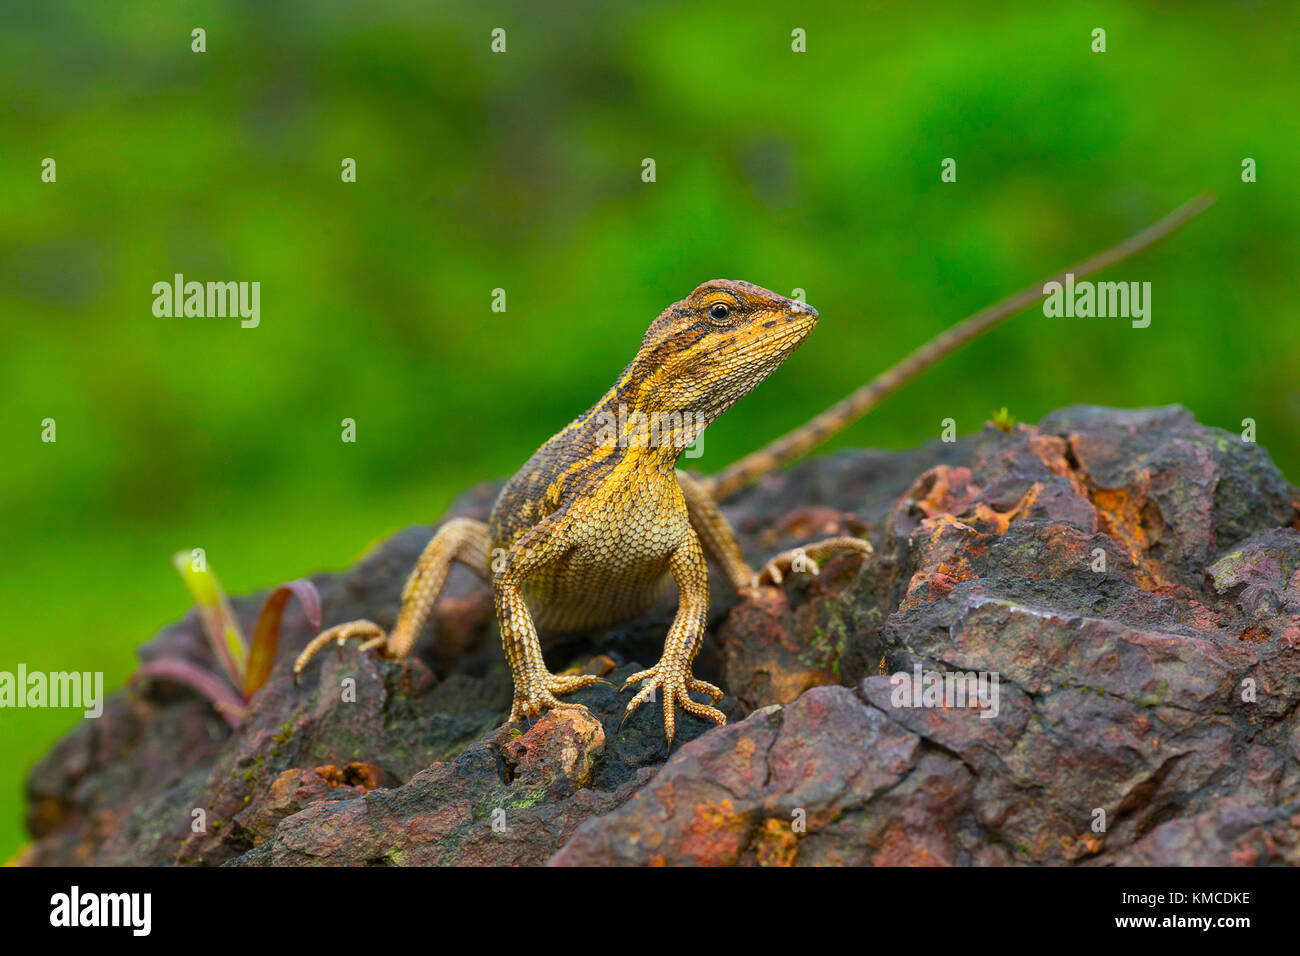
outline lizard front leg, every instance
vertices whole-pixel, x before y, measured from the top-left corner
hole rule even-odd
[[[643,703],[661,692],[666,737],[670,747],[674,737],[677,705],[693,715],[709,719],[720,725],[725,724],[727,718],[719,709],[693,701],[688,692],[695,691],[707,694],[715,705],[723,696],[723,691],[713,685],[693,677],[690,669],[702,643],[708,607],[708,585],[707,568],[700,540],[693,530],[688,529],[686,538],[670,558],[670,569],[679,590],[678,611],[667,636],[660,661],[652,667],[630,676],[622,689],[643,680],[643,686],[627,706],[624,719]]]
[[[314,638],[301,652],[294,663],[295,680],[318,651],[332,643],[342,645],[354,637],[363,640],[359,650],[378,650],[385,656],[401,659],[410,654],[441,593],[453,561],[466,565],[486,582],[490,579],[489,564],[490,538],[487,524],[459,517],[446,522],[426,546],[404,586],[398,618],[391,635],[370,620],[358,620],[331,627]]]
[[[507,552],[501,567],[493,577],[494,599],[505,655],[514,679],[514,690],[510,721],[537,716],[546,708],[586,710],[581,704],[560,701],[556,695],[571,692],[603,680],[595,675],[555,675],[550,673],[544,662],[534,621],[522,594],[521,586],[528,577],[562,556],[568,547],[566,539],[567,522],[564,518],[552,516],[523,534]]]

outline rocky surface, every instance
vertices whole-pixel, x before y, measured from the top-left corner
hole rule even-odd
[[[101,719],[81,723],[30,773],[27,863],[266,865],[271,864],[1238,864],[1300,863],[1300,498],[1258,446],[1198,424],[1180,407],[1131,411],[1076,406],[1029,425],[904,452],[839,452],[772,477],[725,505],[751,560],[830,534],[868,535],[877,549],[871,558],[841,557],[776,587],[739,595],[716,583],[708,638],[696,672],[729,690],[722,729],[682,714],[672,755],[667,754],[657,707],[644,707],[619,728],[627,695],[600,684],[572,696],[589,710],[550,713],[531,723],[503,725],[511,694],[485,589],[462,570],[455,572],[419,658],[397,663],[349,652],[322,654],[295,688],[287,664],[311,633],[296,607],[286,618],[279,663],[234,732],[194,695],[159,682],[112,696]],[[434,526],[397,534],[344,574],[316,576],[328,623],[364,616],[391,625],[403,580]],[[546,646],[551,667],[591,669],[617,683],[656,657],[673,608],[606,632],[564,637]],[[142,648],[140,657],[181,656],[212,664],[192,613]],[[496,486],[470,490],[450,514],[485,517]],[[234,602],[250,631],[261,595]]]

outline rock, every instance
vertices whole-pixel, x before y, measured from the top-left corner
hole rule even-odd
[[[724,505],[751,562],[828,534],[867,535],[876,554],[837,557],[776,587],[735,595],[715,573],[709,631],[695,672],[727,689],[725,728],[679,714],[679,737],[668,755],[659,707],[648,703],[619,726],[630,693],[616,693],[624,677],[657,658],[673,604],[607,631],[561,637],[546,644],[548,663],[610,678],[568,698],[585,706],[506,726],[511,694],[486,590],[464,570],[453,573],[433,627],[411,661],[386,662],[351,651],[323,654],[295,688],[287,663],[311,634],[296,607],[286,618],[279,664],[234,732],[193,694],[159,683],[111,696],[101,719],[80,724],[30,774],[27,862],[113,864],[726,864],[1294,864],[1300,841],[1300,498],[1258,446],[1198,424],[1179,407],[1127,411],[1075,406],[1040,422],[905,452],[841,452],[769,477]],[[344,574],[316,576],[327,623],[363,617],[391,625],[405,576],[434,529],[423,525],[392,537]],[[169,654],[212,665],[192,614],[140,649],[144,659]],[[468,491],[447,516],[485,517],[497,484]],[[257,595],[233,603],[250,628],[261,600]]]
[[[1290,646],[1296,646],[1300,635],[1296,628],[1300,607],[1300,530],[1288,527],[1259,532],[1243,541],[1208,568],[1207,572],[1216,591],[1230,600],[1245,613],[1265,623],[1269,618],[1280,618],[1284,623],[1284,638]]]
[[[794,602],[782,589],[767,588],[735,606],[718,635],[726,658],[723,685],[749,709],[792,700],[811,687],[838,682],[845,647],[830,635],[843,633],[836,626],[847,612],[834,598],[859,575],[862,561],[857,555],[834,558],[816,576],[804,575],[797,580]]]
[[[505,865],[540,864],[559,847],[581,819],[612,809],[640,781],[635,777],[610,793],[581,789],[589,778],[593,760],[604,748],[604,728],[588,714],[550,712],[529,729],[504,728],[495,744],[475,743],[451,763],[436,763],[414,775],[405,786],[357,794],[334,801],[318,801],[280,822],[271,839],[237,861],[240,865],[267,864],[486,864]]]
[[[497,746],[507,766],[507,776],[510,781],[541,788],[556,796],[566,796],[590,784],[594,764],[605,748],[605,735],[603,725],[588,712],[572,710],[552,710],[542,715],[533,726],[524,731],[509,727],[497,738]]]
[[[555,865],[751,865],[915,863],[955,864],[962,842],[955,825],[973,784],[970,772],[957,760],[922,747],[922,740],[843,687],[819,687],[808,691],[790,705],[766,707],[739,724],[714,731],[683,747],[624,807],[584,823],[551,862]]]
[[[1235,797],[1217,802],[1202,813],[1169,821],[1158,826],[1117,857],[1117,865],[1164,866],[1211,866],[1300,865],[1300,801],[1279,807],[1254,805],[1246,799]]]
[[[666,748],[661,733],[648,714],[637,714],[616,734],[624,705],[609,686],[597,685],[567,698],[586,705],[587,711],[550,711],[532,723],[509,724],[465,749],[454,760],[438,762],[413,775],[403,786],[344,795],[311,805],[280,820],[270,838],[231,862],[236,865],[281,864],[540,865],[555,853],[583,820],[615,809],[651,777]],[[682,739],[692,739],[706,729],[698,723],[683,728]],[[629,666],[611,675],[620,680],[635,671]]]

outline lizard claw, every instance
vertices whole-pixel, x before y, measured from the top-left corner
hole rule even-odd
[[[715,707],[699,703],[690,697],[690,691],[707,694],[716,705],[725,694],[720,688],[690,675],[689,664],[676,657],[664,657],[653,667],[631,675],[625,682],[622,691],[637,681],[646,682],[629,703],[620,724],[620,730],[629,716],[642,704],[655,698],[659,690],[663,690],[663,709],[665,734],[670,752],[674,738],[677,707],[695,716],[708,719],[720,726],[726,724],[726,715]]]
[[[331,643],[336,643],[341,649],[351,637],[361,638],[360,653],[377,648],[384,654],[388,643],[388,637],[385,631],[377,625],[367,620],[359,620],[334,626],[320,633],[307,644],[294,662],[293,671],[295,686],[299,676],[306,666],[319,651]]]
[[[572,692],[595,683],[613,684],[595,675],[583,674],[572,674],[553,675],[543,669],[540,675],[527,671],[517,683],[509,720],[513,722],[525,716],[534,718],[547,709],[588,711],[584,704],[562,701],[555,695]]]
[[[752,578],[751,587],[760,588],[766,581],[778,586],[783,583],[785,572],[819,574],[818,559],[836,553],[855,551],[865,555],[873,552],[873,547],[866,539],[843,536],[828,539],[804,546],[790,549],[774,556]]]

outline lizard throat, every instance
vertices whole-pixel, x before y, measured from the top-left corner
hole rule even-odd
[[[689,446],[693,444],[716,415],[709,417],[701,410],[645,410],[619,400],[616,393],[592,410],[588,424],[594,428],[596,444],[612,454],[631,453],[659,461],[667,467],[673,466]]]

